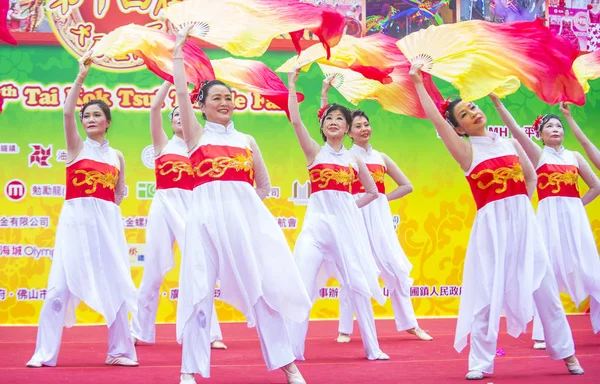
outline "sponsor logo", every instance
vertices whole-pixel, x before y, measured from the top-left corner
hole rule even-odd
[[[5,190],[4,191],[5,195],[8,199],[16,202],[21,200],[25,197],[27,189],[25,185],[20,179],[14,179],[7,182],[5,186]]]

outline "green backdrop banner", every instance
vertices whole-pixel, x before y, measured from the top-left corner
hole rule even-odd
[[[66,155],[62,119],[62,105],[78,70],[77,60],[60,46],[0,46],[0,93],[4,98],[3,112],[0,116],[0,205],[0,324],[35,324],[44,298],[57,223],[64,197]],[[413,266],[412,276],[415,280],[411,293],[417,316],[453,316],[457,314],[463,262],[469,235],[476,209],[463,173],[447,152],[429,121],[384,112],[376,102],[366,101],[358,106],[369,114],[373,130],[372,146],[395,160],[414,185],[414,193],[390,204],[398,237]],[[83,103],[90,98],[102,98],[112,106],[113,120],[107,138],[113,147],[122,151],[126,160],[128,195],[121,206],[132,267],[132,275],[137,286],[142,279],[146,218],[154,191],[153,155],[149,130],[149,105],[162,80],[145,69],[132,72],[109,72],[92,69],[84,85]],[[236,91],[234,120],[237,129],[254,136],[260,147],[270,173],[273,188],[265,203],[277,219],[292,248],[302,226],[308,194],[305,161],[287,117],[258,96]],[[297,88],[307,96],[301,107],[302,115],[314,138],[320,140],[317,118],[323,75],[316,65],[309,73],[302,73]],[[528,127],[539,114],[559,111],[539,101],[530,91],[522,89],[504,102],[531,136],[534,132]],[[158,322],[175,321],[180,255],[176,251],[176,266],[166,277],[162,285]],[[573,108],[575,117],[594,143],[600,144],[600,132],[596,128],[600,113],[596,107],[600,93],[593,89],[584,108]],[[321,297],[312,313],[312,318],[334,318],[338,316],[338,284],[332,280],[319,291]],[[491,130],[508,137],[508,129],[502,125],[490,101],[480,99],[479,104],[487,115]],[[220,321],[244,320],[239,312],[218,300],[218,286],[215,293]],[[596,237],[600,243],[600,203],[595,201],[586,208]],[[275,69],[294,53],[270,51],[261,59],[271,68]],[[79,323],[103,322],[100,316],[82,304],[78,310]],[[393,316],[389,301],[383,308],[375,304],[376,317]],[[567,129],[565,147],[581,152],[580,146]],[[173,105],[174,91],[168,98],[163,114],[165,127],[169,127],[167,115]],[[587,311],[588,303],[578,309],[565,297],[565,306],[569,312]],[[457,93],[448,84],[438,82],[444,97]],[[211,59],[226,57],[225,52],[206,50]],[[348,105],[336,91],[331,90],[331,100]],[[386,178],[387,189],[395,188],[391,180]],[[581,182],[580,189],[583,193],[587,188]]]

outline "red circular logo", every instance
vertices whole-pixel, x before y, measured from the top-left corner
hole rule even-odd
[[[6,183],[4,192],[6,197],[10,200],[15,201],[20,201],[25,197],[26,193],[26,186],[22,181],[17,179],[13,179]]]

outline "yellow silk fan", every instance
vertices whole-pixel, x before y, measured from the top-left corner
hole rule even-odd
[[[381,105],[383,109],[394,113],[423,118],[426,116],[421,106],[413,84],[405,70],[398,68],[393,71],[391,76],[394,81],[389,84],[383,84],[379,81],[368,79],[359,73],[352,70],[319,63],[318,64],[326,77],[335,76],[331,83],[347,101],[355,105],[364,100],[372,100],[376,101]]]
[[[581,84],[585,93],[589,92],[590,88],[588,81],[596,79],[600,77],[600,51],[595,51],[580,56],[574,61],[573,66],[573,70],[580,84]]]
[[[403,38],[396,43],[402,52],[412,64],[418,63],[423,64],[422,71],[433,75],[449,82],[453,82],[458,77],[469,70],[471,66],[469,56],[476,48],[473,30],[469,21],[450,25],[433,26],[414,32]]]
[[[160,18],[168,21],[167,25],[174,30],[179,30],[193,24],[190,35],[220,47],[235,55],[244,56],[259,56],[269,47],[271,34],[258,24],[255,19],[247,17],[248,8],[232,4],[227,0],[188,0],[173,4],[161,11]]]
[[[326,49],[320,44],[318,43],[302,51],[300,55],[294,56],[288,60],[278,68],[274,72],[279,72],[286,73],[294,71],[299,68],[302,68],[303,71],[308,71],[313,63],[326,58]]]

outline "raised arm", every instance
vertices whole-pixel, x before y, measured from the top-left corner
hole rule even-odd
[[[162,106],[172,84],[167,81],[166,80],[161,86],[152,101],[150,109],[150,128],[155,155],[159,155],[160,153],[168,143],[168,138],[163,128],[162,121]]]
[[[565,103],[561,103],[560,110],[564,116],[571,130],[578,141],[583,147],[585,152],[594,166],[598,169],[600,169],[600,151],[586,136],[573,118],[570,109],[570,105]]]
[[[296,83],[300,70],[301,69],[288,73],[288,85],[289,97],[288,106],[290,113],[290,119],[300,145],[305,155],[307,164],[311,164],[314,160],[319,152],[321,147],[310,135],[300,117],[299,106],[296,93]]]
[[[323,80],[323,82],[321,94],[321,108],[322,108],[328,105],[328,93],[331,87],[333,79],[335,78],[335,74],[331,75],[330,75]]]
[[[581,154],[577,152],[573,152],[578,162],[579,168],[579,172],[582,178],[589,188],[589,190],[581,198],[583,205],[586,205],[593,201],[600,193],[600,181],[587,162]]]
[[[428,118],[433,124],[435,128],[451,155],[459,164],[464,171],[468,171],[471,165],[472,159],[472,149],[469,143],[461,139],[454,129],[441,114],[424,87],[421,71],[422,64],[413,64],[409,73],[413,81],[421,103]]]
[[[203,133],[203,129],[196,117],[189,95],[189,91],[185,74],[183,51],[183,47],[188,36],[189,32],[194,25],[192,24],[178,32],[174,48],[174,57],[173,74],[178,102],[180,111],[182,128],[185,141],[189,150],[194,149]]]
[[[79,72],[76,79],[67,96],[63,111],[63,117],[65,136],[67,151],[67,163],[73,160],[77,157],[83,146],[83,142],[78,131],[75,113],[77,103],[83,82],[89,72],[92,61],[91,56],[93,52],[89,51],[79,59]]]
[[[502,120],[507,126],[511,132],[513,137],[517,140],[531,161],[534,167],[538,165],[543,152],[539,145],[533,142],[529,137],[521,128],[510,113],[505,107],[498,97],[494,94],[490,94],[489,96],[497,110]]]
[[[121,152],[117,150],[115,150],[119,159],[120,165],[120,170],[115,191],[115,204],[120,205],[126,193],[125,170],[125,163],[124,158]]]
[[[355,201],[358,207],[361,208],[365,206],[378,198],[378,191],[374,181],[368,169],[363,160],[360,156],[356,156],[356,160],[358,168],[358,178],[361,184],[364,188],[366,193],[356,200]]]
[[[509,139],[514,146],[517,151],[521,165],[522,165],[525,182],[526,183],[528,196],[531,198],[536,190],[537,179],[537,175],[533,166],[519,142],[514,139]]]
[[[403,173],[397,165],[391,158],[386,155],[382,153],[386,169],[386,173],[395,181],[398,186],[397,188],[390,192],[386,194],[388,201],[396,200],[403,197],[412,192],[413,192],[413,188],[409,180]]]
[[[269,193],[271,188],[269,176],[268,171],[265,164],[263,159],[259,148],[255,140],[252,136],[247,135],[251,145],[253,160],[255,187],[256,192],[262,201],[267,197]]]

